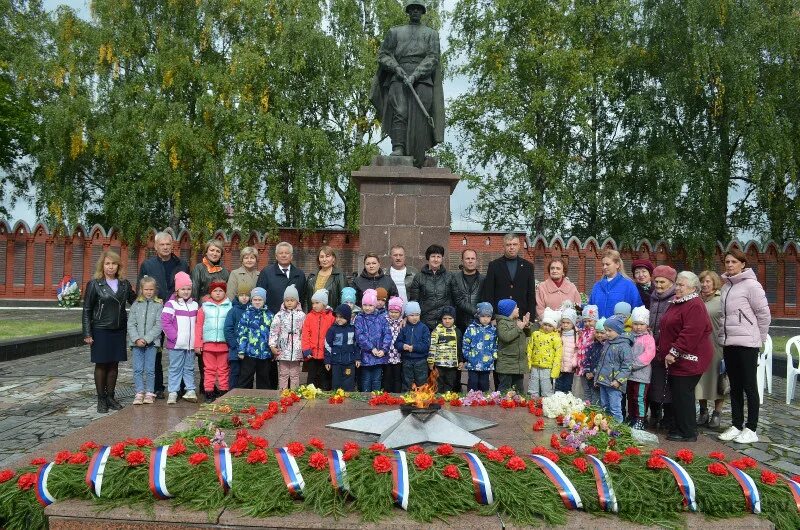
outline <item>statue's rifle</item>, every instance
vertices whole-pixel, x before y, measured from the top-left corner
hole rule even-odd
[[[411,92],[428,122],[432,130],[435,130],[435,126],[434,121],[426,109],[424,105],[413,86],[406,77],[405,83]]]

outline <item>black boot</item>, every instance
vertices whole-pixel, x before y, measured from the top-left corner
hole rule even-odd
[[[662,409],[661,404],[651,403],[650,404],[650,411],[649,426],[652,428],[657,428],[662,418]]]
[[[108,408],[112,410],[120,410],[124,407],[114,398],[114,392],[107,393],[106,399]]]
[[[209,391],[205,392],[205,402],[207,403],[211,403],[215,401],[216,397],[215,398],[215,393],[212,391]]]
[[[97,413],[108,413],[109,410],[106,396],[100,393],[97,398],[98,398],[97,403]]]

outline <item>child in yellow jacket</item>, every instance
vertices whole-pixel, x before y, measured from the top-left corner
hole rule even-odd
[[[528,363],[531,370],[528,390],[532,397],[546,397],[553,394],[553,380],[560,375],[561,364],[562,344],[561,338],[556,326],[560,319],[560,312],[546,308],[542,319],[541,328],[533,333],[528,345]]]

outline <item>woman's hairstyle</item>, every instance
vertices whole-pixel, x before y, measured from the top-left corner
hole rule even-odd
[[[425,256],[426,260],[428,260],[432,254],[438,254],[444,257],[445,253],[444,248],[440,245],[436,244],[432,244],[426,249]]]
[[[726,251],[723,258],[729,256],[733,257],[740,262],[747,266],[747,258],[745,254],[740,250],[736,248],[733,248],[727,251]]]
[[[363,262],[365,265],[368,258],[375,258],[378,262],[380,266],[380,259],[377,253],[373,252],[369,252],[364,255]]]
[[[562,264],[563,272],[563,273],[566,278],[568,268],[567,267],[567,263],[565,258],[558,256],[557,257],[553,257],[548,265],[547,269],[549,274],[551,265],[556,262],[560,263]]]
[[[628,277],[625,270],[624,263],[619,252],[613,249],[606,249],[603,254],[603,258],[608,258],[610,259],[619,265],[619,273],[624,277]]]
[[[327,245],[322,245],[319,249],[317,256],[318,266],[320,265],[319,262],[319,256],[320,254],[324,254],[328,256],[332,256],[334,259],[334,265],[335,265],[337,257],[335,252],[333,248],[332,247]]]
[[[240,252],[240,258],[243,262],[243,258],[249,255],[255,256],[257,260],[258,258],[258,250],[255,248],[251,246],[245,246]]]
[[[207,241],[204,247],[203,253],[203,257],[205,257],[210,247],[213,246],[220,250],[221,256],[224,255],[224,247],[220,240],[212,239]]]
[[[118,279],[120,278],[124,278],[124,271],[119,254],[112,250],[105,250],[100,256],[96,264],[94,279],[99,280],[105,278],[104,269],[104,263],[107,258],[118,265],[115,277]]]
[[[713,289],[716,291],[720,289],[722,285],[722,282],[719,274],[714,271],[710,270],[705,270],[700,273],[699,278],[701,283],[707,277],[711,279],[713,285]]]
[[[685,279],[688,283],[690,287],[694,287],[697,292],[699,292],[701,287],[699,278],[694,272],[690,271],[683,271],[678,274],[676,280],[676,284],[678,279]]]

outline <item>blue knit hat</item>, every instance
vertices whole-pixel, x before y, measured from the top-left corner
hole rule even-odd
[[[609,318],[605,320],[604,325],[605,329],[609,329],[614,331],[619,334],[622,334],[624,331],[624,323],[623,319],[617,316]]]
[[[476,309],[475,317],[478,318],[484,316],[489,316],[489,317],[493,316],[494,310],[492,304],[488,302],[481,302],[477,304]]]
[[[504,316],[509,317],[517,306],[517,304],[514,300],[510,299],[503,299],[498,302],[498,313]]]
[[[344,287],[341,292],[341,301],[346,304],[347,302],[355,304],[356,302],[356,290],[351,287]]]
[[[632,312],[632,308],[630,304],[626,302],[618,302],[614,307],[614,314],[617,315],[621,314],[626,317],[630,317]]]
[[[352,311],[349,305],[344,303],[340,305],[335,309],[335,314],[343,318],[349,322],[352,315]]]
[[[405,304],[405,308],[404,312],[406,316],[411,315],[421,315],[421,309],[419,303],[415,301],[410,301]]]
[[[251,299],[255,297],[259,297],[266,301],[266,291],[264,288],[260,287],[257,287],[253,288],[250,294]]]

